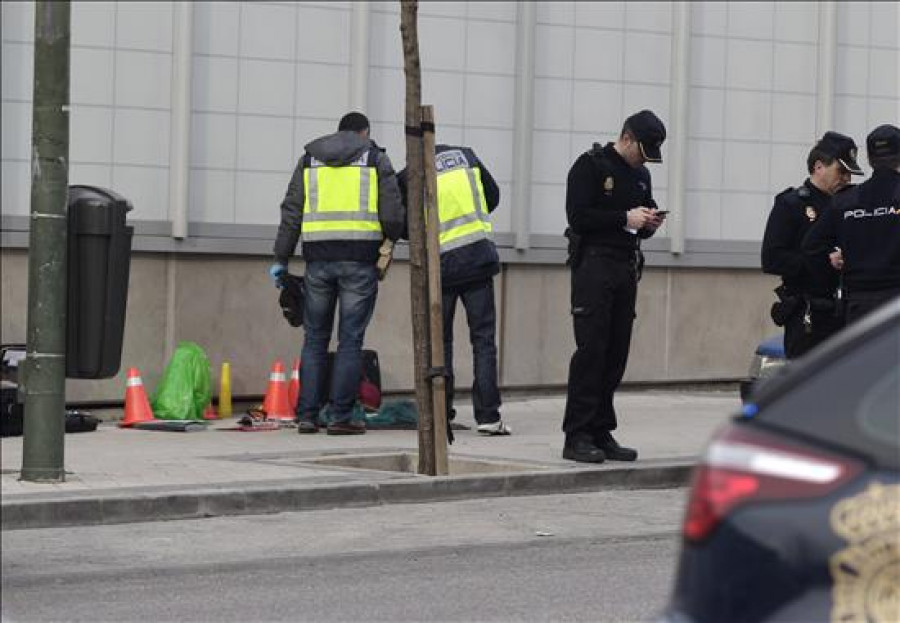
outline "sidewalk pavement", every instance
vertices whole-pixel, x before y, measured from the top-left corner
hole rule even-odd
[[[361,436],[298,435],[293,427],[270,432],[240,432],[225,430],[236,425],[238,419],[218,420],[205,431],[182,433],[121,429],[106,421],[94,432],[65,435],[66,482],[53,485],[19,481],[22,458],[22,437],[2,439],[2,529],[15,529],[265,513],[492,496],[541,494],[621,488],[673,487],[683,485],[711,433],[740,408],[737,392],[669,391],[622,391],[616,398],[620,424],[616,436],[622,444],[637,448],[640,454],[636,463],[607,462],[596,466],[562,460],[561,420],[566,397],[559,395],[507,401],[502,408],[503,420],[513,428],[512,436],[486,437],[476,434],[470,405],[459,404],[456,422],[471,426],[472,430],[455,430],[456,441],[450,448],[450,476],[432,477],[416,474],[417,431],[372,430]]]

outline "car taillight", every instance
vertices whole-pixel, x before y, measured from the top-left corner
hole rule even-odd
[[[683,526],[683,535],[689,541],[698,542],[707,538],[721,521],[736,508],[751,502],[781,499],[805,499],[823,496],[843,485],[862,471],[862,465],[858,461],[798,444],[786,442],[781,437],[744,426],[732,425],[710,443],[702,460],[694,473],[690,496]]]

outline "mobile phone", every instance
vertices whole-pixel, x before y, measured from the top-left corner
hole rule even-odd
[[[667,215],[670,211],[668,210],[656,210],[658,211],[654,214],[658,216],[663,216]]]

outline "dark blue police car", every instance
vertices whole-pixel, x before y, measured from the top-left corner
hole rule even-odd
[[[790,621],[900,622],[900,297],[857,323],[754,389],[741,413],[713,437],[695,471],[683,527],[683,541],[673,594],[662,620],[671,623]]]

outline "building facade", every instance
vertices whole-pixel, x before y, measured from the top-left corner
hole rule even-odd
[[[900,120],[900,11],[896,2],[428,2],[419,5],[423,103],[434,105],[438,142],[471,145],[500,183],[502,198],[493,221],[504,267],[497,283],[501,377],[503,387],[564,386],[573,343],[564,247],[566,173],[579,153],[616,138],[624,118],[643,107],[656,111],[670,129],[662,165],[651,166],[657,201],[672,212],[665,227],[644,248],[649,261],[640,290],[633,347],[626,382],[731,379],[744,375],[755,342],[777,330],[767,316],[776,282],[759,268],[759,246],[774,194],[805,179],[805,157],[816,137],[829,128],[851,135],[862,146],[871,127]],[[179,341],[191,340],[205,347],[216,377],[220,362],[230,361],[235,395],[262,394],[272,361],[297,358],[303,333],[285,323],[266,273],[286,185],[306,142],[333,130],[346,111],[363,110],[372,122],[372,137],[386,149],[398,170],[405,165],[404,88],[399,2],[72,2],[69,183],[108,187],[132,200],[135,231],[123,366],[138,366],[151,389]],[[2,342],[24,342],[30,185],[34,3],[2,2]],[[380,352],[385,390],[413,388],[408,267],[401,256],[383,284],[366,346]],[[124,375],[105,381],[69,381],[68,400],[121,400]],[[456,345],[460,387],[469,384],[470,350],[460,325]]]

